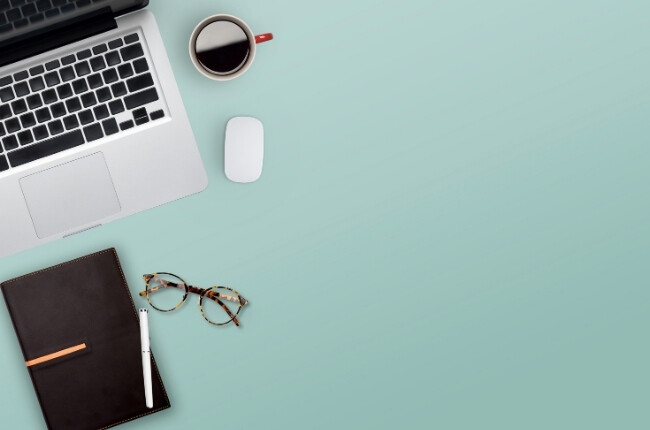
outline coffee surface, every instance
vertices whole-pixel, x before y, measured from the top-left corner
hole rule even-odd
[[[247,61],[250,53],[250,42],[244,30],[236,24],[230,21],[221,20],[213,22],[205,26],[198,35],[195,44],[196,56],[200,64],[210,72],[220,75],[226,75],[237,72]]]

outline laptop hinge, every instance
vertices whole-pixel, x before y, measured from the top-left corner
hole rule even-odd
[[[116,28],[117,24],[110,8],[106,7],[87,14],[53,25],[36,33],[31,33],[27,36],[18,36],[0,44],[2,55],[0,59],[0,67],[4,66],[83,39]]]

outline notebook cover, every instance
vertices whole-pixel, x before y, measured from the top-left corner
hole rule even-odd
[[[139,320],[115,250],[109,249],[5,282],[0,285],[48,428],[53,429],[97,429],[110,427],[171,407],[152,353],[152,372],[154,407],[150,410],[145,404],[140,338]],[[75,351],[39,364],[27,365],[32,359],[51,358],[51,354],[69,349]]]

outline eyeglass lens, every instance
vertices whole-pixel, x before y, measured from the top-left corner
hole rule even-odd
[[[247,61],[250,51],[250,42],[244,30],[238,25],[230,21],[221,20],[210,23],[201,30],[196,39],[195,46],[196,57],[201,65],[209,71],[215,74],[222,75],[226,75],[234,73],[242,67]]]
[[[186,286],[182,279],[170,274],[157,274],[147,282],[147,297],[151,305],[155,308],[162,311],[169,311],[174,309],[182,303],[186,295]]]
[[[203,295],[201,305],[203,316],[210,322],[216,324],[225,324],[232,320],[232,316],[237,315],[240,307],[240,297],[229,289],[222,287],[212,287]],[[229,313],[222,307],[222,304],[228,309]]]

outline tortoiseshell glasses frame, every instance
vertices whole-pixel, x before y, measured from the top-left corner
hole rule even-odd
[[[146,285],[145,290],[139,293],[139,296],[145,297],[151,306],[155,309],[162,312],[170,312],[181,307],[188,297],[189,293],[194,293],[199,295],[199,308],[204,319],[211,324],[219,326],[228,324],[233,321],[236,326],[241,326],[237,317],[243,306],[249,303],[239,292],[231,288],[223,286],[214,286],[206,289],[189,285],[183,278],[168,272],[158,272],[156,273],[142,275]],[[183,298],[173,309],[162,309],[154,305],[151,300],[149,294],[161,288],[160,286],[178,288],[183,290]],[[227,322],[219,323],[211,321],[206,315],[203,306],[203,302],[204,298],[212,300],[219,305],[227,313],[230,318]],[[179,279],[182,283],[175,283],[161,278],[157,275],[169,275]],[[237,303],[238,307],[236,312],[231,311],[222,300]],[[226,289],[233,293],[232,295],[216,291],[219,288]],[[150,281],[155,280],[159,285],[150,286]]]

